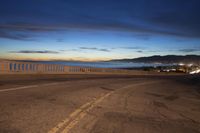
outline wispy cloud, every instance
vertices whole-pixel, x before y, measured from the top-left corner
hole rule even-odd
[[[120,47],[120,49],[127,49],[136,50],[145,49],[143,47],[135,46],[136,47],[132,46],[134,47]]]
[[[200,49],[196,48],[190,48],[188,49],[181,49],[177,51],[187,53],[196,52],[200,52]]]
[[[67,1],[61,0],[48,2],[44,10],[44,5],[47,1],[45,0],[39,3],[34,0],[27,1],[22,1],[20,5],[17,1],[12,1],[13,7],[11,7],[9,1],[4,1],[0,3],[1,14],[1,19],[0,28],[0,32],[4,31],[7,35],[0,34],[0,38],[20,39],[24,38],[10,36],[14,31],[23,32],[26,36],[26,32],[46,32],[73,29],[84,30],[94,30],[119,31],[135,33],[141,35],[141,39],[148,39],[149,35],[153,35],[158,34],[158,35],[182,37],[183,38],[187,37],[200,38],[200,29],[199,31],[200,23],[199,6],[200,2],[197,0],[184,1],[176,0],[171,0],[159,2],[159,8],[151,8],[153,7],[157,7],[158,0],[151,0],[151,2],[148,0],[128,0],[125,2],[121,0],[115,2],[111,1],[112,0],[104,2],[96,0],[90,1],[86,1],[84,6],[86,10],[82,10],[82,0],[77,0],[76,2],[72,1]],[[145,8],[146,10],[142,9]]]
[[[79,47],[79,49],[86,50],[91,50],[98,51],[107,52],[111,52],[109,51],[111,50],[102,48],[90,47]]]
[[[26,34],[22,33],[12,33],[5,31],[1,31],[0,29],[0,38],[5,38],[17,40],[33,40],[32,37]]]
[[[64,42],[64,40],[62,39],[57,39],[56,42]]]
[[[57,54],[60,53],[56,51],[42,50],[44,51],[38,50],[21,50],[19,51],[10,51],[10,53],[19,53],[32,54]]]
[[[143,51],[141,50],[136,51],[139,53],[143,53]]]
[[[195,37],[199,35],[188,34],[184,32],[179,32],[171,30],[151,28],[147,28],[142,26],[140,26],[137,24],[126,23],[122,22],[114,21],[113,22],[109,22],[97,23],[96,22],[92,23],[75,23],[57,24],[53,24],[49,25],[45,24],[23,23],[1,24],[0,25],[0,36],[1,38],[5,38],[19,40],[24,40],[28,38],[34,38],[34,33],[50,32],[67,31],[71,29],[76,30],[84,30],[88,31],[89,30],[106,31],[123,32],[140,34],[139,38],[140,37],[141,37],[146,40],[148,35],[162,35],[184,37]],[[27,35],[27,33],[32,33],[31,35]],[[139,37],[137,36],[133,35],[135,36],[133,37]],[[94,21],[96,20],[91,20]]]

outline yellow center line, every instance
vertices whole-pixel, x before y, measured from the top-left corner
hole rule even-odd
[[[109,93],[108,93],[104,95],[97,99],[91,100],[93,101],[88,102],[80,107],[70,114],[68,118],[67,118],[61,122],[55,127],[51,129],[48,133],[56,133],[62,129],[63,129],[61,133],[69,133],[70,130],[82,120],[80,119],[82,119],[86,116],[89,111],[93,109],[96,105],[103,101],[103,100],[109,96],[113,93],[114,93],[114,91]],[[156,83],[155,80],[154,82],[150,82],[140,83],[128,85],[122,88],[125,89],[131,87],[143,85],[149,84]],[[63,126],[67,125],[66,126],[66,127]]]
[[[61,128],[76,116],[85,108],[86,108],[91,105],[93,101],[89,101],[91,102],[88,102],[80,107],[80,108],[77,109],[69,115],[69,117],[64,120],[57,125],[57,126],[53,128],[49,131],[47,132],[50,133],[55,133],[61,129],[59,128]]]
[[[53,128],[49,131],[47,132],[50,133],[57,133],[64,125],[68,124],[68,126],[64,129],[66,130],[70,127],[72,127],[77,123],[79,122],[76,120],[81,118],[86,115],[85,111],[86,112],[92,109],[94,106],[95,105],[101,101],[106,97],[112,93],[108,93],[98,99],[96,101],[96,98],[93,100],[89,102],[88,102],[80,107],[80,108],[77,109],[69,115],[69,117],[64,120],[57,125],[57,126]]]
[[[108,93],[103,96],[95,101],[92,105],[91,103],[91,106],[90,106],[86,109],[79,113],[79,115],[68,124],[61,133],[68,133],[70,130],[71,129],[76,125],[77,125],[78,122],[82,120],[80,119],[82,119],[86,116],[89,111],[93,109],[93,108],[107,97],[110,95],[111,95],[112,91],[111,93]]]

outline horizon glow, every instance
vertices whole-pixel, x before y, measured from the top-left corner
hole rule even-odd
[[[152,0],[151,2],[147,0],[128,0],[124,1],[120,0],[116,1],[110,0],[101,1],[95,0],[88,0],[84,1],[78,0],[73,1],[55,0],[32,0],[28,1],[24,0],[16,1],[8,0],[6,1],[0,1],[0,58],[4,59],[25,60],[69,60],[92,61],[100,61],[116,59],[133,58],[156,55],[184,55],[193,54],[200,55],[200,8],[199,10],[200,2],[195,0],[188,1],[184,0],[173,0],[164,1]]]

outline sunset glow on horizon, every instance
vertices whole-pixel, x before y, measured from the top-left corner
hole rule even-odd
[[[73,1],[71,0],[66,1],[62,0],[29,0],[31,1],[23,0],[18,1],[14,0],[0,1],[0,59],[27,60],[68,60],[91,61],[105,61],[115,59],[133,58],[157,55],[189,55],[193,54],[200,55],[200,20],[199,11],[200,2],[196,0],[187,1],[173,0],[163,1],[155,0],[151,1],[145,0],[128,0],[124,1],[120,0],[115,1],[111,0],[102,1],[94,0],[88,0],[84,1],[78,0]]]

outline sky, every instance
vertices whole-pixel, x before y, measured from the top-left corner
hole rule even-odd
[[[193,54],[200,55],[200,0],[0,0],[0,58],[5,59],[32,60],[71,60],[94,61],[129,58],[133,58],[156,55],[189,55]]]

